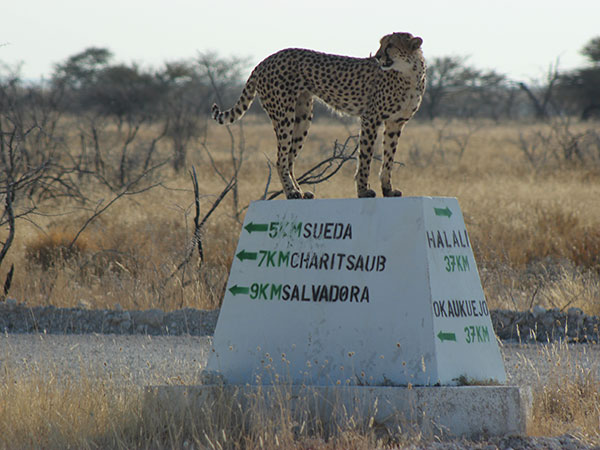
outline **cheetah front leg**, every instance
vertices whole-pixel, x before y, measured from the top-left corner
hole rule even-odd
[[[398,197],[402,196],[402,191],[392,188],[391,174],[392,172],[395,154],[397,149],[398,140],[400,136],[406,120],[401,120],[399,121],[386,121],[383,142],[383,158],[380,172],[380,176],[382,191],[384,197]]]
[[[376,120],[361,118],[361,128],[359,140],[359,156],[355,178],[358,198],[369,197],[375,197],[377,193],[369,187],[369,179],[370,167],[373,155],[374,144],[376,140],[378,129],[381,123]]]

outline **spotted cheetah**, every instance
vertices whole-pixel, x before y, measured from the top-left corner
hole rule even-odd
[[[294,162],[304,143],[312,118],[314,95],[338,112],[360,117],[361,127],[359,142],[359,155],[355,177],[358,197],[375,197],[375,191],[370,189],[368,180],[375,142],[381,123],[385,124],[383,143],[384,150],[380,176],[383,196],[388,197],[402,196],[401,192],[392,188],[391,173],[398,140],[405,124],[419,108],[425,88],[425,77],[426,67],[421,47],[423,40],[408,33],[394,33],[384,36],[380,41],[380,47],[374,57],[358,58],[326,54],[304,49],[284,49],[268,57],[256,66],[249,78],[238,101],[230,110],[222,111],[215,103],[212,107],[213,118],[220,124],[232,123],[243,116],[257,94],[264,109],[273,123],[278,143],[277,168],[287,199],[309,199],[315,196],[310,192],[303,192],[294,177]]]

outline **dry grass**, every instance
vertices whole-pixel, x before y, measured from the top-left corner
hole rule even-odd
[[[4,367],[0,385],[0,448],[5,449],[45,448],[49,449],[72,448],[117,447],[127,433],[133,418],[131,414],[137,410],[139,399],[129,390],[118,389],[108,380],[99,380],[89,374],[61,381],[57,380],[52,373],[42,373],[32,368],[28,377],[22,379]]]
[[[152,403],[145,402],[142,387],[117,382],[121,374],[110,376],[97,374],[82,362],[80,372],[62,376],[60,368],[50,371],[33,366],[26,368],[28,375],[23,377],[23,368],[15,369],[5,365],[0,374],[0,449],[57,449],[74,448],[81,449],[104,448],[118,449],[207,448],[304,448],[327,449],[338,448],[371,449],[379,443],[389,442],[390,436],[383,437],[368,421],[349,414],[337,422],[334,428],[326,431],[321,423],[310,420],[307,411],[292,410],[284,387],[273,408],[268,407],[262,394],[258,393],[252,398],[249,406],[245,408],[223,392],[199,409],[177,408],[154,408]],[[165,379],[163,384],[169,384],[173,380]],[[177,380],[189,383],[193,380]],[[299,415],[305,418],[298,422]]]
[[[534,385],[534,395],[532,424],[530,434],[537,436],[546,436],[568,434],[576,436],[587,442],[600,445],[600,382],[598,362],[591,364],[583,364],[564,343],[555,343],[540,350],[540,357],[544,358],[553,368],[546,373],[542,373],[538,371]],[[537,368],[529,362],[530,367]]]
[[[472,241],[490,308],[526,309],[536,305],[565,309],[574,305],[591,314],[600,314],[600,163],[592,159],[582,162],[561,160],[551,142],[535,149],[523,147],[523,139],[533,139],[541,133],[550,136],[547,124],[440,123],[409,123],[400,142],[399,159],[407,165],[395,169],[395,183],[408,195],[458,196]],[[36,225],[20,221],[17,237],[3,271],[14,262],[16,273],[10,295],[31,305],[82,306],[107,309],[118,303],[124,308],[214,308],[219,306],[240,228],[229,197],[207,223],[203,238],[205,261],[197,271],[198,259],[171,278],[191,242],[193,196],[187,175],[163,173],[166,187],[120,201],[91,225],[70,251],[65,249],[90,212],[68,202],[45,206],[50,216],[36,218]],[[341,425],[335,438],[326,442],[321,435],[301,435],[299,439],[284,407],[278,417],[264,416],[258,409],[249,413],[257,417],[271,417],[253,428],[232,408],[198,418],[148,416],[142,406],[140,390],[83,371],[77,377],[61,380],[32,368],[29,377],[21,378],[4,365],[0,374],[0,448],[272,448],[371,448],[377,444],[378,434],[351,421]],[[553,435],[571,431],[597,444],[600,410],[598,374],[572,361],[566,348],[554,347],[545,356],[554,363],[548,382],[540,380],[535,389],[534,434]],[[266,182],[266,158],[274,159],[274,137],[269,123],[261,117],[248,117],[242,128],[233,127],[236,150],[242,141],[247,151],[239,180],[240,207],[261,196]],[[198,169],[204,213],[225,185],[211,168],[204,149],[210,149],[218,167],[230,176],[230,138],[225,129],[210,125],[205,140],[197,142],[189,161]],[[301,173],[331,151],[332,143],[358,131],[356,124],[331,120],[315,123],[297,170]],[[334,180],[311,188],[320,197],[354,197],[353,167],[345,167]],[[110,194],[90,185],[88,194],[95,199],[109,198]],[[370,182],[377,187],[377,162]]]
[[[244,408],[225,392],[204,403],[201,408],[156,409],[151,402],[145,403],[141,386],[128,382],[128,373],[99,373],[82,361],[79,371],[66,376],[62,368],[18,367],[12,365],[8,355],[0,373],[0,449],[53,449],[76,448],[147,449],[254,448],[325,449],[346,448],[351,449],[396,448],[411,444],[424,444],[437,440],[435,435],[423,436],[408,423],[398,430],[386,430],[367,418],[342,410],[333,426],[326,425],[309,414],[311,400],[297,400],[292,407],[284,386],[271,404],[259,391]],[[533,436],[555,436],[569,433],[589,444],[600,445],[598,424],[600,420],[600,382],[597,363],[592,367],[577,356],[565,344],[555,344],[539,350],[537,357],[520,362],[531,374],[534,397],[532,422],[528,433]],[[536,367],[540,359],[545,360],[549,371],[541,371]],[[197,379],[177,379],[176,383],[197,384]],[[172,384],[175,380],[165,377],[162,384]]]
[[[394,181],[408,196],[421,195],[456,196],[460,201],[476,255],[490,308],[526,309],[534,305],[563,308],[576,306],[591,314],[600,313],[600,207],[600,151],[583,162],[561,160],[559,142],[546,139],[543,146],[537,145],[534,156],[524,143],[536,144],[538,136],[553,136],[554,124],[466,122],[409,123],[401,140],[397,159],[406,165],[395,169]],[[194,144],[188,163],[195,166],[199,175],[202,212],[206,212],[225,184],[212,168],[206,152],[210,151],[218,169],[227,177],[232,176],[231,150],[246,149],[238,183],[240,216],[236,218],[231,193],[207,223],[203,238],[205,260],[199,272],[197,259],[171,277],[192,241],[193,197],[188,175],[162,170],[163,187],[132,197],[123,198],[89,226],[72,249],[65,249],[91,212],[71,201],[42,205],[48,216],[35,218],[35,225],[22,221],[18,224],[17,237],[3,270],[15,263],[16,271],[10,295],[31,305],[111,307],[117,302],[124,308],[161,308],[168,310],[184,307],[211,308],[219,306],[243,217],[243,207],[263,194],[268,173],[267,159],[274,160],[275,139],[269,122],[263,116],[251,117],[231,128],[233,139],[224,127],[208,124],[207,135]],[[302,173],[331,152],[334,143],[358,132],[357,123],[332,119],[315,122],[296,171]],[[331,181],[310,187],[320,197],[354,197],[353,164],[348,164]],[[106,203],[114,194],[92,185],[83,187],[90,198]],[[580,135],[595,128],[593,123],[568,125]],[[371,184],[377,186],[378,161],[374,161]],[[275,173],[272,188],[280,188]]]

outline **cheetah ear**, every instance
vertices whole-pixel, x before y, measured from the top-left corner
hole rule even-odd
[[[411,49],[414,51],[420,48],[423,42],[422,38],[418,37],[414,37],[411,41],[410,46],[411,44]]]

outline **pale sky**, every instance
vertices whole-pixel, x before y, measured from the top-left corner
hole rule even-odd
[[[377,50],[380,37],[391,32],[406,31],[422,37],[425,56],[469,56],[468,63],[479,69],[494,69],[516,80],[542,79],[550,65],[560,58],[560,68],[566,70],[584,65],[586,59],[578,53],[590,39],[600,35],[600,1],[596,0],[363,0],[298,0],[291,2],[271,0],[93,0],[3,0],[0,30],[0,62],[12,66],[22,62],[22,74],[27,78],[49,77],[54,64],[91,46],[106,47],[114,53],[116,62],[137,63],[145,67],[160,67],[164,62],[197,57],[199,52],[214,51],[223,56],[249,57],[252,66],[277,50],[289,47],[299,47],[352,56],[365,57]]]

